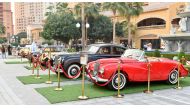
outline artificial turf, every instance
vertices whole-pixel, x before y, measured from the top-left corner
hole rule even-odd
[[[17,76],[18,81],[19,80],[24,84],[36,84],[45,83],[48,79],[48,75],[40,75],[41,78],[39,79],[34,78],[37,76],[35,75],[30,75],[28,76]],[[61,82],[64,81],[72,81],[79,80],[82,78],[76,79],[69,79],[62,75],[61,76],[60,80]],[[51,81],[56,82],[58,81],[57,76],[56,74],[51,74],[50,77]]]
[[[62,87],[63,89],[63,91],[54,91],[54,88],[56,87],[50,87],[36,88],[37,93],[38,92],[46,98],[49,102],[53,104],[56,103],[72,101],[80,100],[77,97],[81,95],[81,84],[76,84],[74,85],[66,85]],[[91,84],[85,84],[85,95],[89,97],[90,99],[95,98],[110,96],[117,94],[117,91],[113,91],[106,88],[107,87],[102,87],[94,85],[95,84],[89,83]],[[147,83],[132,83],[128,84],[127,88],[121,91],[122,94],[129,94],[133,93],[142,92],[147,89]],[[175,87],[177,85],[170,85],[165,82],[161,81],[163,82],[151,82],[150,89],[152,90],[156,90],[167,89]],[[186,86],[190,86],[190,77],[187,77],[180,80],[180,84],[182,87]]]

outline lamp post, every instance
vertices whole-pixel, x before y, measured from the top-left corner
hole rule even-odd
[[[85,22],[84,9],[84,3],[82,3],[81,11],[82,21],[82,49],[84,52],[85,46]]]
[[[87,34],[87,30],[90,26],[86,21],[86,29],[85,42],[85,46],[87,46],[88,40]]]
[[[86,22],[85,27],[85,36],[82,36],[82,50],[84,50],[84,49],[87,44],[87,29],[90,27],[89,23]],[[77,23],[76,26],[78,28],[80,28],[80,23]]]

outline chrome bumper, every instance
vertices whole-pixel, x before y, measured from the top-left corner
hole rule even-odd
[[[97,82],[107,82],[108,80],[109,79],[104,79],[97,76],[94,77],[93,75],[92,78],[92,79],[96,81]],[[85,76],[90,80],[91,80],[90,76],[88,75]]]

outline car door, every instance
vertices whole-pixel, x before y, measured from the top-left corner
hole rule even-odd
[[[152,59],[154,60],[149,60],[150,64],[150,76],[151,80],[155,80],[153,81],[157,80],[160,80],[161,76],[161,70],[160,70],[162,65],[160,61],[158,60],[160,59]]]
[[[137,81],[147,81],[148,79],[148,65],[150,62],[150,80],[152,81],[159,80],[161,75],[160,74],[160,70],[159,70],[161,66],[160,62],[155,60],[156,61],[152,60],[149,60],[149,62],[145,61],[140,61],[136,63],[135,62],[133,66],[131,63],[131,71],[132,69],[134,73],[134,77],[133,79]]]

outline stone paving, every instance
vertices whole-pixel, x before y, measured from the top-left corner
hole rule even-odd
[[[0,55],[0,104],[3,105],[45,105],[50,104],[44,97],[37,92],[34,88],[53,86],[54,86],[58,85],[56,83],[49,85],[44,83],[42,84],[36,84],[26,85],[22,84],[19,80],[17,80],[16,76],[21,76],[30,75],[31,71],[24,68],[24,65],[27,65],[25,64],[5,64],[3,58],[2,60]],[[115,104],[124,105],[189,105],[190,103],[190,87],[184,87],[182,90],[170,89],[155,91],[151,94],[140,93],[132,94],[126,94],[123,98],[107,97],[91,99],[83,101],[77,101],[67,102],[57,103],[57,105],[117,105]],[[77,84],[81,82],[79,81],[68,81],[66,82],[60,84],[62,85]],[[40,70],[40,74],[44,74],[44,72]]]

